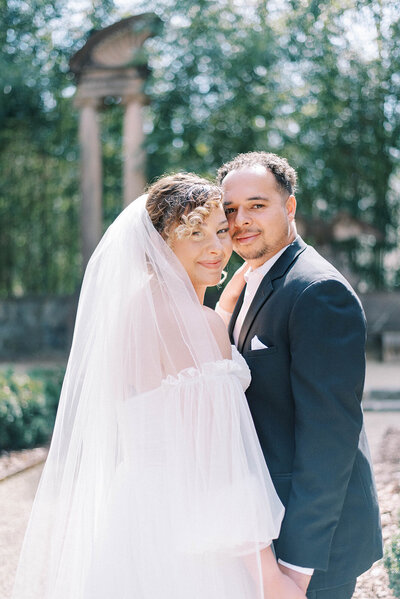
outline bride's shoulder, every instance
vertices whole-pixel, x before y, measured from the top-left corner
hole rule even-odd
[[[224,334],[224,336],[228,338],[227,330],[225,325],[221,317],[212,309],[206,306],[202,306],[202,308],[209,324],[213,331],[218,331],[221,335]]]
[[[212,309],[203,305],[203,309],[209,325],[213,334],[214,334],[223,358],[230,359],[232,358],[232,350],[229,338],[225,324],[220,316]]]

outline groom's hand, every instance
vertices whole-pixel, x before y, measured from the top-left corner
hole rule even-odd
[[[298,572],[279,563],[279,567],[282,572],[293,580],[302,591],[306,593],[311,577],[310,575],[305,574]]]

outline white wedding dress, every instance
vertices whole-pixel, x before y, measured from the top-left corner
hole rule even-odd
[[[232,361],[223,358],[189,279],[176,257],[152,225],[142,197],[125,209],[105,234],[88,265],[81,292],[73,342],[64,382],[50,451],[36,497],[19,564],[12,599],[244,599],[264,599],[259,553],[278,536],[284,510],[276,494],[260,447],[244,393],[250,381],[249,368],[234,347]]]
[[[120,420],[126,459],[119,465],[96,542],[92,567],[88,577],[85,595],[87,599],[169,598],[174,599],[254,599],[260,596],[252,576],[258,551],[265,547],[278,536],[283,510],[266,470],[243,392],[250,382],[249,370],[242,356],[233,348],[233,359],[204,364],[202,371],[191,368],[182,371],[178,377],[167,377],[160,388],[127,401],[120,415]]]
[[[250,383],[249,369],[243,357],[233,347],[233,360],[223,360],[204,364],[201,370],[189,368],[164,380],[161,387],[127,401],[119,415],[126,459],[119,465],[96,541],[93,560],[86,584],[85,599],[137,599],[256,599],[260,597],[259,580],[252,577],[257,569],[258,552],[278,536],[283,510],[266,469],[243,391]]]

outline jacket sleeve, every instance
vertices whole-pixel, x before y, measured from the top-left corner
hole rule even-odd
[[[327,279],[310,284],[298,297],[292,309],[288,324],[291,356],[290,378],[294,400],[295,422],[295,452],[291,490],[279,540],[278,554],[282,560],[301,566],[323,570],[327,570],[331,543],[340,516],[355,458],[362,424],[361,400],[365,373],[365,320],[363,310],[356,295],[341,280]]]

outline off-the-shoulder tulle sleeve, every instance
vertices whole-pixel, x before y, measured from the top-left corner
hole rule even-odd
[[[203,364],[201,368],[188,368],[181,371],[177,376],[173,375],[168,376],[163,380],[163,385],[173,385],[195,380],[195,379],[204,375],[214,376],[230,374],[236,376],[239,380],[243,389],[246,390],[250,384],[251,380],[251,375],[250,370],[245,360],[234,345],[232,345],[232,360],[227,359],[210,362]]]

